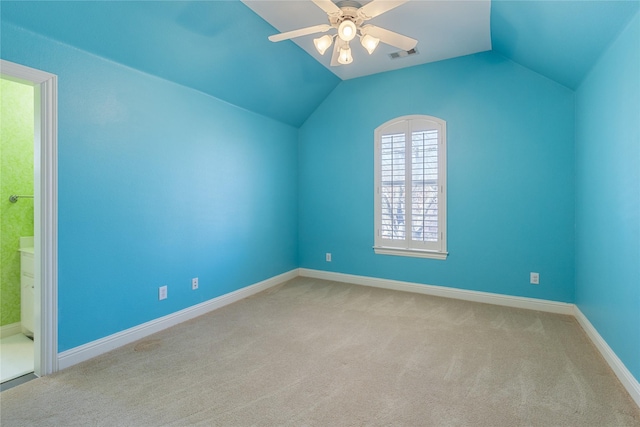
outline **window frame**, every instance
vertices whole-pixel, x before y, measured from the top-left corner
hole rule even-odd
[[[447,258],[447,189],[446,176],[447,154],[446,121],[436,117],[425,115],[408,115],[395,118],[384,123],[375,129],[374,136],[374,244],[373,249],[376,254],[404,256],[436,259],[443,260]],[[404,211],[403,215],[410,218],[405,223],[405,239],[386,239],[382,237],[382,196],[381,192],[382,180],[382,137],[393,132],[399,133],[401,129],[405,134],[405,143],[412,144],[412,135],[414,129],[423,130],[426,121],[429,129],[438,129],[438,139],[437,182],[438,188],[438,226],[437,241],[428,243],[421,241],[416,241],[411,238],[410,224],[412,208],[411,191],[405,191]],[[405,188],[411,188],[411,164],[412,159],[405,156]]]

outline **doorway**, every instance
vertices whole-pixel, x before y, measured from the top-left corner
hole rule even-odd
[[[33,203],[34,185],[34,87],[24,84],[1,78],[0,83],[0,282],[0,384],[34,371],[34,279],[33,272],[34,250],[33,240],[34,234],[34,207]]]
[[[39,376],[47,375],[57,371],[57,189],[57,77],[49,73],[0,59],[0,78],[31,87],[33,91],[33,194],[12,194],[11,196],[32,196],[33,210],[33,296],[33,320],[32,325],[34,353],[33,366],[35,374]],[[29,198],[16,198],[16,204]],[[6,197],[3,192],[0,197]]]

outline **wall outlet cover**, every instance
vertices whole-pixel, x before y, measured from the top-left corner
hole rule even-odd
[[[535,285],[539,284],[539,273],[535,272],[531,272],[530,275],[530,283]]]

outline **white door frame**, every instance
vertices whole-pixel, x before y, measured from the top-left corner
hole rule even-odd
[[[57,345],[57,271],[58,267],[57,242],[57,76],[49,73],[0,59],[0,73],[3,78],[32,86],[34,90],[35,131],[34,136],[34,269],[35,286],[34,291],[35,300],[34,345],[35,349],[34,366],[35,374],[39,376],[48,375],[58,370]]]

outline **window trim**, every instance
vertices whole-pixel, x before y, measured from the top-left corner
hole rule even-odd
[[[426,258],[444,260],[448,257],[447,246],[447,189],[446,176],[447,154],[446,121],[436,117],[424,115],[408,115],[395,118],[380,125],[374,132],[374,244],[373,249],[376,254]],[[440,189],[438,197],[438,230],[441,235],[435,245],[436,249],[430,249],[411,247],[410,232],[405,240],[396,240],[390,246],[391,240],[381,238],[380,229],[382,224],[380,180],[382,175],[381,152],[382,135],[391,128],[402,126],[409,135],[412,133],[413,125],[418,121],[424,121],[431,122],[438,130],[438,185]],[[411,137],[406,140],[411,141]]]

